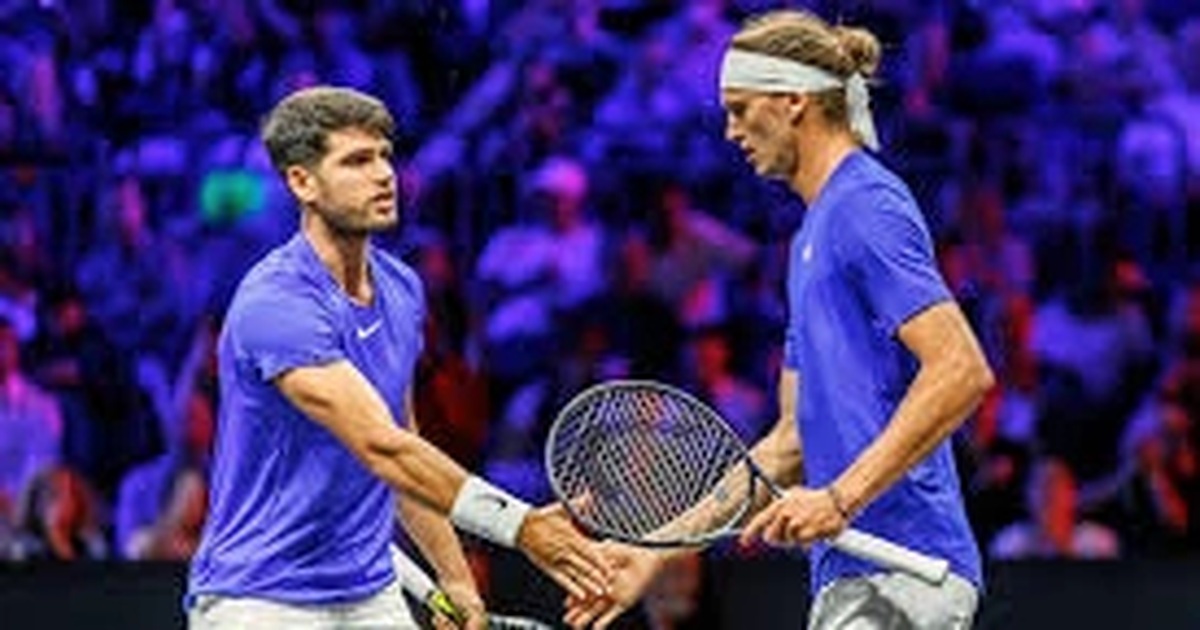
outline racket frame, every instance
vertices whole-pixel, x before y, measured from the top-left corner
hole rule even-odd
[[[595,537],[606,538],[641,547],[661,548],[702,547],[717,541],[735,536],[740,530],[739,525],[753,505],[757,491],[756,482],[761,481],[775,497],[783,496],[783,490],[753,460],[745,443],[716,411],[702,401],[682,389],[653,380],[619,379],[601,382],[584,389],[563,406],[550,429],[545,447],[545,468],[553,492],[578,525]],[[749,487],[742,505],[722,526],[710,529],[702,534],[685,538],[655,539],[629,535],[597,523],[573,505],[556,472],[555,459],[568,460],[575,456],[573,452],[555,456],[561,427],[572,420],[578,408],[604,392],[631,388],[654,390],[670,397],[676,397],[706,416],[706,422],[721,430],[740,451],[737,464],[746,466]],[[848,526],[839,535],[827,540],[830,545],[844,552],[867,560],[889,569],[904,571],[934,585],[942,584],[948,574],[949,564],[946,560],[915,551]]]

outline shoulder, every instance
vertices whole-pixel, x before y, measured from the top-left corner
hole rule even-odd
[[[835,208],[828,232],[837,249],[851,260],[857,259],[864,252],[893,252],[913,250],[932,252],[932,239],[920,210],[907,189],[886,181],[870,181],[845,192]]]
[[[827,184],[829,188],[828,201],[834,208],[841,221],[862,225],[870,219],[882,215],[892,215],[906,217],[919,217],[920,213],[916,201],[909,188],[902,179],[870,155],[858,151],[845,158]]]
[[[843,221],[858,233],[871,232],[894,227],[896,223],[923,227],[924,223],[919,207],[908,189],[902,182],[883,179],[867,181],[852,190],[847,191],[839,209]]]
[[[281,313],[298,314],[330,311],[335,307],[331,291],[324,287],[318,270],[314,270],[311,263],[290,243],[273,250],[250,269],[239,284],[228,309],[227,320],[230,326],[236,329],[240,324],[255,322],[264,315],[274,316]]]
[[[862,151],[849,154],[836,169],[829,183],[835,194],[861,198],[873,195],[891,196],[908,201],[912,200],[911,191],[905,182],[895,173],[873,156]]]

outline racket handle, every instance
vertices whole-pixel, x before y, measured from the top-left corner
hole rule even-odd
[[[948,574],[949,564],[947,560],[930,556],[913,550],[856,529],[847,529],[830,541],[834,547],[846,553],[875,563],[887,569],[902,571],[935,585],[941,584]]]
[[[393,564],[402,588],[412,594],[433,612],[440,613],[446,616],[459,628],[465,627],[467,616],[434,582],[419,565],[394,545],[390,545],[390,550]]]

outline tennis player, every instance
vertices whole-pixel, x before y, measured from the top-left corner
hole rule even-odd
[[[218,347],[221,406],[211,483],[210,513],[191,567],[187,601],[190,627],[203,629],[246,628],[415,628],[399,590],[388,549],[393,532],[393,504],[408,533],[439,574],[442,588],[460,605],[474,612],[474,628],[483,628],[483,607],[452,525],[498,544],[517,548],[575,597],[604,592],[607,576],[602,557],[558,509],[533,507],[468,473],[418,435],[411,400],[414,364],[422,348],[421,325],[425,307],[421,283],[411,269],[372,245],[370,235],[398,224],[396,180],[392,164],[392,117],[377,99],[348,89],[316,87],[283,98],[266,120],[261,134],[272,160],[300,205],[300,229],[296,235],[256,264],[242,281],[228,310]]]
[[[722,63],[721,84],[729,140],[738,144],[760,176],[784,180],[808,205],[803,224],[791,240],[787,289],[790,316],[780,383],[780,420],[750,452],[767,474],[792,488],[758,512],[743,529],[742,542],[760,539],[772,545],[809,546],[814,597],[809,628],[970,628],[982,582],[980,556],[965,513],[948,437],[980,401],[994,380],[978,343],[936,268],[930,235],[908,187],[866,150],[878,148],[870,111],[867,81],[879,64],[880,44],[867,30],[830,25],[810,13],[779,10],[750,20],[734,37]],[[611,544],[608,551],[618,569],[611,599],[568,602],[567,621],[578,628],[595,621],[603,628],[637,599],[666,558],[662,553]],[[858,560],[823,543],[852,523],[856,528],[950,562],[951,575],[938,586]]]

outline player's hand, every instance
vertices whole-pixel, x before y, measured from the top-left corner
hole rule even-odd
[[[556,504],[535,509],[529,512],[518,533],[517,545],[537,567],[567,591],[570,596],[579,598],[598,597],[607,594],[611,577],[611,573],[604,557],[599,551],[598,544],[580,533],[573,525],[564,508]]]
[[[466,613],[466,624],[462,627],[468,630],[487,630],[487,613],[485,605],[474,584],[468,581],[449,581],[441,584],[440,588],[460,610]],[[450,619],[442,615],[434,615],[435,627],[439,630],[460,630],[458,626]]]
[[[738,541],[744,546],[757,538],[772,546],[807,546],[818,540],[834,537],[847,527],[847,523],[835,504],[830,493],[824,490],[801,487],[790,489],[757,514],[743,530]]]
[[[586,598],[568,597],[563,621],[574,628],[583,628],[593,623],[596,629],[604,629],[640,599],[663,565],[666,556],[655,551],[612,542],[606,542],[601,545],[601,549],[613,573],[613,579],[608,596]]]

